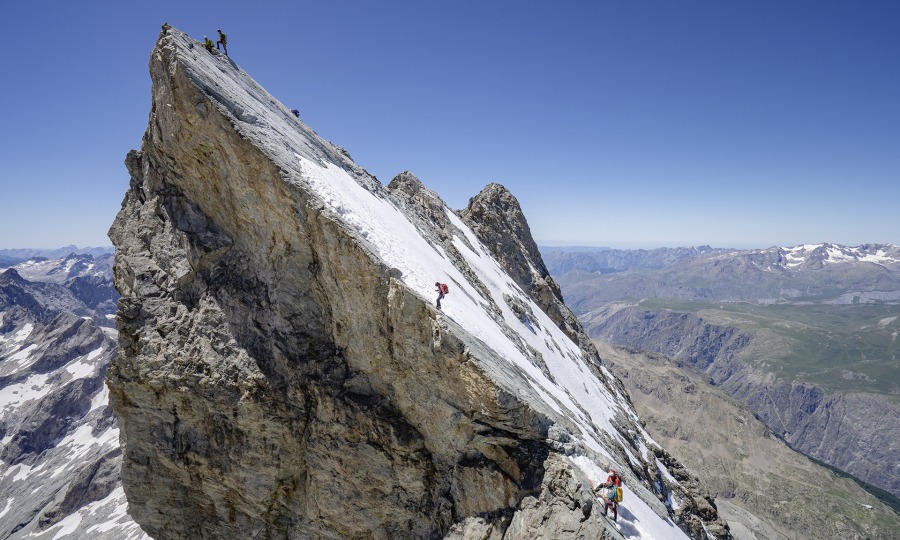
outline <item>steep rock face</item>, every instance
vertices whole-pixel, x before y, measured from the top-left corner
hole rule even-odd
[[[119,293],[120,353],[108,372],[109,395],[123,431],[123,478],[133,517],[157,538],[445,538],[538,538],[578,529],[586,538],[610,537],[607,523],[597,516],[587,486],[615,463],[630,482],[630,516],[648,530],[665,530],[675,538],[686,536],[666,519],[673,519],[694,537],[730,537],[712,510],[685,503],[676,510],[660,501],[690,499],[689,489],[668,480],[625,397],[585,351],[573,344],[524,293],[516,288],[470,230],[412,175],[400,175],[388,190],[351,161],[344,151],[317,137],[222,54],[208,52],[180,32],[165,26],[150,61],[154,106],[142,149],[127,156],[132,183],[110,233],[116,248],[115,280]],[[436,311],[427,297],[434,279],[456,284],[444,313]],[[508,305],[517,304],[534,315],[526,326]]]
[[[636,308],[614,306],[606,310],[596,310],[585,321],[592,337],[614,344],[659,353],[703,370],[711,382],[746,405],[778,435],[797,450],[856,476],[866,482],[896,494],[900,492],[900,465],[897,461],[900,419],[900,407],[895,399],[875,394],[851,393],[829,393],[819,387],[801,382],[779,380],[754,368],[741,357],[753,340],[751,335],[729,327],[710,324],[695,315],[671,312],[649,312]]]
[[[894,459],[900,451],[900,433],[897,428],[900,424],[900,406],[895,399],[875,394],[853,393],[827,393],[821,388],[807,384],[780,382],[768,385],[761,377],[748,376],[724,385],[724,389],[756,411],[759,417],[795,449],[849,473],[866,482],[895,494],[900,493],[900,464]]]

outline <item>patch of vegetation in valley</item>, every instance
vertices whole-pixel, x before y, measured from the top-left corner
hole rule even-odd
[[[803,380],[829,389],[868,392],[900,397],[900,306],[883,304],[813,305],[731,303],[707,303],[656,298],[640,301],[640,308],[652,311],[667,310],[694,314],[713,324],[731,326],[754,335],[753,346],[745,359],[753,363],[765,363],[768,370],[785,380]]]

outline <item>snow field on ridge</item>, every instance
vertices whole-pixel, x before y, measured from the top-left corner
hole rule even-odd
[[[690,538],[668,518],[662,518],[629,487],[627,483],[623,483],[623,501],[620,505],[618,519],[616,523],[617,528],[627,540],[665,540],[686,539]],[[594,486],[606,479],[607,473],[591,460],[584,456],[576,456],[569,459],[586,474],[594,482]],[[597,504],[603,505],[598,498]]]
[[[402,281],[427,302],[434,302],[422,292],[434,289],[434,280],[456,284],[454,290],[443,302],[443,312],[473,335],[492,347],[508,362],[513,363],[528,375],[527,379],[551,407],[573,420],[581,431],[581,438],[591,449],[612,460],[612,456],[594,436],[588,426],[592,422],[619,441],[634,463],[638,461],[611,423],[613,411],[621,410],[637,421],[636,415],[616,405],[608,391],[583,363],[581,351],[512,281],[464,223],[452,212],[446,212],[453,224],[465,233],[470,241],[481,253],[472,252],[466,243],[456,238],[453,243],[489,290],[497,305],[501,307],[506,322],[517,331],[518,337],[541,353],[552,375],[562,386],[553,383],[521,353],[486,312],[479,293],[436,247],[427,242],[404,214],[386,200],[377,197],[360,185],[344,170],[331,164],[323,168],[301,156],[297,156],[307,180],[330,209],[371,243],[384,263],[403,272]],[[503,299],[504,292],[530,305],[540,329],[535,335],[517,319]],[[635,534],[627,534],[625,538],[643,538],[641,530],[654,532],[645,538],[686,537],[672,524],[660,528],[645,523],[631,527]],[[642,522],[657,521],[662,518],[636,496],[629,499],[635,516]],[[601,482],[607,474],[597,466],[584,467],[592,461],[586,459],[573,461],[594,482]],[[640,448],[645,455],[648,451],[641,441]],[[550,343],[560,346],[562,350],[555,350]],[[646,433],[642,433],[645,440],[652,440]],[[668,536],[652,536],[663,532]],[[613,376],[603,367],[606,376]]]

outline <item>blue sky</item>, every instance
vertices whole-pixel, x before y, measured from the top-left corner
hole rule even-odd
[[[637,247],[711,244],[720,247],[760,247],[825,242],[848,244],[900,241],[900,2],[890,1],[506,1],[476,0],[331,2],[4,2],[0,97],[5,112],[0,133],[0,248],[109,245],[106,234],[129,182],[123,161],[128,149],[139,148],[150,108],[149,53],[164,21],[200,39],[220,27],[229,34],[230,56],[284,104],[300,109],[302,119],[323,136],[347,149],[357,162],[385,182],[407,168],[457,209],[489,182],[504,183],[520,200],[537,242]]]

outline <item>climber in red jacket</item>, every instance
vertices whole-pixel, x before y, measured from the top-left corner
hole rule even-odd
[[[438,296],[436,301],[436,305],[437,309],[441,310],[441,301],[449,291],[448,286],[439,282],[435,283],[436,288],[436,292],[438,292]]]
[[[615,469],[611,469],[608,477],[606,481],[598,487],[620,487],[622,484],[621,477],[617,473]]]
[[[618,493],[617,488],[621,488],[622,484],[621,478],[614,469],[611,469],[608,477],[606,481],[593,490],[594,494],[602,499],[604,503],[603,515],[606,516],[609,510],[612,509],[612,520],[617,521],[618,497]]]

